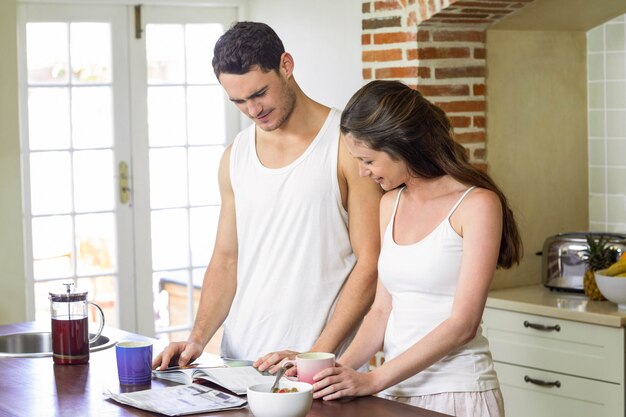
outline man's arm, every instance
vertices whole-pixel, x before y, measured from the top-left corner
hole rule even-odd
[[[197,314],[191,334],[186,342],[172,342],[153,361],[152,367],[164,369],[174,360],[178,360],[177,365],[183,366],[191,362],[200,355],[206,345],[228,315],[236,291],[237,281],[237,266],[238,248],[236,224],[234,195],[230,179],[230,158],[231,146],[225,150],[221,160],[218,175],[221,200],[221,207],[214,250],[209,264],[205,273]]]
[[[334,352],[360,323],[372,304],[376,290],[378,257],[380,251],[379,208],[382,191],[380,187],[369,178],[359,177],[358,161],[350,155],[342,138],[340,137],[338,173],[343,203],[349,214],[349,231],[352,247],[357,259],[356,264],[343,287],[338,302],[331,319],[310,350],[330,352]]]

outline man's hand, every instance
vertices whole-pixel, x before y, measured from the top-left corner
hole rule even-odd
[[[190,342],[172,342],[160,353],[157,356],[152,363],[152,369],[156,369],[157,367],[161,370],[165,370],[169,366],[186,366],[202,354],[203,346],[198,343]]]
[[[280,363],[284,360],[291,359],[289,360],[294,360],[297,354],[301,353],[288,350],[284,350],[277,352],[271,352],[259,358],[254,362],[253,366],[262,372],[268,370],[272,374],[276,373],[280,368]],[[296,371],[295,367],[291,367],[285,374],[287,376],[296,376]]]

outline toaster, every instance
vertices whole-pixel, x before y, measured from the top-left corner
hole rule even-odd
[[[543,251],[538,253],[542,256],[542,282],[544,286],[553,290],[558,290],[576,292],[584,292],[583,282],[586,266],[584,259],[584,252],[588,247],[586,236],[591,234],[593,238],[598,239],[603,236],[608,240],[613,248],[617,250],[620,255],[626,251],[626,234],[591,232],[576,232],[572,233],[563,233],[548,237],[544,242]]]

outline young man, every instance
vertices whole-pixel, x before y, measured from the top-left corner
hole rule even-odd
[[[214,72],[230,100],[255,123],[239,134],[223,154],[219,169],[219,183],[222,202],[215,248],[205,275],[197,316],[188,341],[171,343],[154,361],[153,367],[166,367],[173,361],[182,366],[199,356],[214,333],[224,322],[224,333],[221,348],[224,357],[254,360],[258,369],[274,371],[278,362],[301,351],[338,352],[354,332],[373,301],[376,284],[379,247],[378,210],[381,193],[376,185],[359,176],[357,163],[350,155],[340,137],[339,124],[340,112],[316,102],[304,94],[294,79],[294,61],[274,31],[264,23],[238,22],[216,42],[213,61]]]

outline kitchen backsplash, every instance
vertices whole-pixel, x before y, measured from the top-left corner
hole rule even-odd
[[[626,14],[593,29],[587,33],[588,72],[589,191],[589,214],[590,230],[597,231],[626,232]]]

